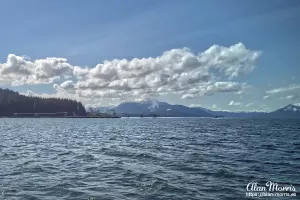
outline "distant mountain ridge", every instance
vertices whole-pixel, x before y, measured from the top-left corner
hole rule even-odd
[[[148,116],[153,116],[155,115],[163,117],[215,117],[238,118],[300,118],[300,103],[296,104],[290,104],[284,107],[279,109],[272,112],[246,112],[248,111],[242,112],[218,111],[214,111],[206,108],[196,107],[190,107],[182,105],[172,105],[168,103],[159,101],[155,99],[146,99],[138,101],[124,102],[113,108],[116,112],[118,114],[122,116],[141,116],[139,115]]]
[[[189,107],[181,105],[172,105],[168,103],[159,101],[155,99],[146,99],[141,101],[125,102],[121,103],[120,105],[115,108],[116,112],[120,114],[128,114],[129,116],[133,116],[146,115],[146,116],[155,114],[164,117],[232,117],[236,118],[236,117],[240,118],[251,117],[258,115],[265,114],[262,112],[237,112],[217,111],[213,111],[209,109],[198,107]]]
[[[294,104],[290,104],[284,107],[274,111],[266,114],[268,118],[295,118],[300,119],[300,103],[296,103]]]
[[[138,115],[142,115],[149,116],[155,115],[163,117],[213,117],[213,115],[203,110],[200,110],[181,105],[172,105],[165,102],[161,102],[157,100],[153,99],[145,99],[147,100],[132,102],[126,102],[122,103],[115,108],[115,111],[120,114],[126,114],[130,116]]]
[[[221,116],[229,118],[247,118],[260,117],[265,115],[266,113],[267,112],[262,112],[252,111],[248,112],[244,111],[235,112],[225,111],[214,111],[209,109],[203,108],[197,108],[199,109],[203,109],[207,111],[209,113],[215,116]]]

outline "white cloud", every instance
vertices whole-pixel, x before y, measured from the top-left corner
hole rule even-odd
[[[79,78],[88,74],[89,70],[87,67],[83,68],[79,67],[80,66],[75,66],[73,70],[73,75],[77,77],[78,78]]]
[[[27,59],[27,57],[21,56],[17,56],[13,54],[9,54],[5,63],[0,63],[0,83],[10,84],[13,86],[17,86],[27,84],[47,84],[52,83],[56,80],[60,79],[61,76],[67,76],[72,74],[73,70],[73,66],[67,62],[67,60],[63,58],[53,58],[39,59],[32,61]]]
[[[184,94],[184,96],[183,94],[181,98],[184,99],[190,99],[196,96],[192,94]]]
[[[190,104],[189,107],[202,107],[202,105],[200,104]]]
[[[238,76],[242,74],[251,72],[255,67],[255,62],[260,56],[262,52],[258,51],[252,51],[245,48],[244,44],[240,43],[235,44],[229,47],[225,47],[216,45],[214,45],[204,52],[199,55],[199,59],[208,66],[211,66],[225,72],[225,73],[229,78],[233,78]]]
[[[298,90],[300,89],[300,84],[292,84],[286,87],[283,87],[270,90],[266,91],[267,94],[276,94],[280,93],[293,91]]]
[[[20,93],[27,96],[33,96],[31,97],[38,96],[38,95],[33,92],[29,90],[28,90],[24,93]]]
[[[127,60],[127,59],[106,61],[97,65],[93,68],[86,68],[74,67],[73,74],[79,79],[75,86],[83,93],[91,93],[93,90],[96,96],[107,97],[106,93],[110,93],[110,96],[114,96],[113,92],[119,96],[127,95],[141,97],[161,95],[172,93],[181,95],[182,99],[192,98],[201,95],[212,95],[218,92],[241,92],[247,88],[247,84],[225,80],[226,77],[233,78],[241,74],[250,72],[255,68],[254,63],[262,52],[249,50],[241,43],[228,47],[224,47],[215,45],[203,52],[197,55],[193,53],[188,48],[176,49],[165,51],[162,55],[155,58],[152,57],[146,58]],[[215,71],[224,72],[223,77],[215,77]]]
[[[266,93],[267,95],[262,98],[266,99],[272,98],[283,99],[294,100],[299,98],[300,97],[299,93],[300,89],[300,84],[292,84],[285,87],[282,87],[266,91]]]
[[[28,96],[40,97],[45,98],[61,98],[64,96],[60,96],[57,94],[49,94],[45,93],[39,94],[34,92],[30,90],[25,91],[27,92],[21,93],[20,94]],[[72,99],[74,98],[69,98]]]
[[[208,108],[215,111],[221,111],[221,107],[220,109],[216,104],[214,104],[210,107]]]
[[[284,97],[284,99],[293,100],[299,100],[300,98],[300,93],[294,93],[296,94],[289,95]]]
[[[260,111],[265,112],[269,112],[273,110],[269,107],[267,106],[269,105],[263,105],[259,106],[261,107]]]
[[[288,99],[295,99],[295,95],[289,95],[284,98]]]
[[[66,81],[61,84],[60,85],[61,88],[66,89],[74,89],[75,86],[72,80],[68,80]]]
[[[236,92],[240,94],[242,91],[242,90],[246,88],[248,86],[244,83],[232,82],[215,82],[214,84],[208,85],[206,93],[207,92]]]
[[[255,104],[253,103],[249,103],[245,105],[245,107],[249,107]]]
[[[103,106],[103,104],[100,100],[100,102],[98,102],[87,104],[85,106],[86,110],[90,110],[88,109],[93,108],[91,109],[95,108],[93,109],[98,108],[102,108],[101,112],[103,112],[103,110],[107,110],[115,107],[119,104],[117,103],[108,103],[108,105]]]
[[[241,106],[242,104],[243,103],[232,101],[230,101],[228,105],[233,106]]]
[[[7,83],[15,86],[27,84],[45,84],[52,83],[61,79],[62,77],[72,79],[61,83],[56,82],[53,86],[59,95],[63,94],[77,96],[75,97],[89,101],[94,98],[109,98],[132,99],[171,94],[181,95],[181,99],[186,99],[206,95],[212,95],[216,93],[233,92],[237,94],[241,94],[249,87],[246,83],[242,83],[231,80],[241,75],[251,72],[255,67],[255,63],[261,54],[261,52],[247,49],[242,43],[238,43],[228,47],[214,45],[203,52],[195,54],[189,48],[174,49],[163,52],[161,56],[145,58],[135,58],[131,60],[121,59],[107,60],[91,68],[70,65],[65,58],[50,58],[34,60],[27,60],[23,57],[10,54],[5,64],[0,64],[0,83]]]

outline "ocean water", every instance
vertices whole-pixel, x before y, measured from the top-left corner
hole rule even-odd
[[[68,200],[143,199],[246,199],[246,187],[249,182],[265,183],[269,181],[295,186],[297,191],[297,197],[286,197],[282,199],[296,199],[300,197],[300,121],[292,120],[212,119],[198,118],[154,118],[90,119],[7,119],[1,118],[0,123],[0,199],[49,200],[64,199]],[[262,199],[281,199],[272,197],[263,197]]]

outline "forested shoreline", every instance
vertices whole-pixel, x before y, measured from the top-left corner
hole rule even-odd
[[[44,98],[32,96],[28,96],[22,95],[17,92],[7,89],[0,89],[0,117],[10,117],[14,116],[14,113],[49,113],[62,112],[66,112],[70,115],[86,116],[86,112],[84,107],[83,107],[82,103],[74,100],[59,98]]]

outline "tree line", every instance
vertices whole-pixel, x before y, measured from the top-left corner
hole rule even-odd
[[[0,116],[12,117],[15,113],[46,113],[67,112],[69,116],[74,114],[81,116],[85,116],[86,114],[85,108],[83,107],[82,103],[77,101],[68,99],[60,98],[44,98],[33,96],[28,96],[22,95],[17,92],[7,89],[0,89]]]

